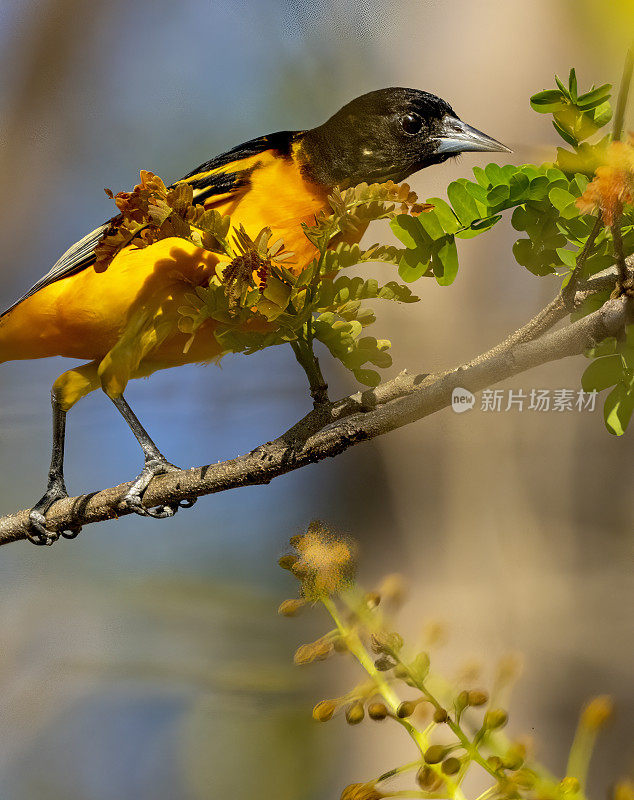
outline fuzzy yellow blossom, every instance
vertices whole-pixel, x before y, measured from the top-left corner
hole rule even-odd
[[[623,210],[624,205],[634,203],[634,134],[630,134],[627,142],[612,142],[606,151],[606,163],[596,169],[594,179],[589,183],[581,197],[577,199],[576,204],[583,213],[591,213],[599,208],[605,225],[611,226],[617,221]]]
[[[291,571],[301,582],[303,596],[310,600],[316,600],[322,597],[329,596],[337,592],[353,579],[356,567],[356,552],[353,543],[334,535],[321,522],[312,522],[304,535],[293,537],[291,542],[298,554],[298,559],[290,566]]]

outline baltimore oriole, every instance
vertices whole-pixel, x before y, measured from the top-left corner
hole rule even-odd
[[[127,379],[146,376],[157,370],[194,362],[209,362],[222,352],[209,327],[202,328],[185,353],[186,336],[173,325],[169,337],[154,342],[143,323],[159,314],[174,315],[186,291],[209,280],[218,256],[180,238],[166,238],[143,250],[129,246],[117,254],[105,272],[94,271],[95,248],[109,226],[107,222],[68,249],[46,275],[0,316],[0,362],[60,355],[89,361],[62,374],[52,386],[53,449],[46,493],[31,511],[31,542],[50,545],[61,533],[47,528],[45,514],[55,501],[67,496],[63,473],[63,462],[66,412],[83,396],[101,386],[123,416],[142,447],[146,464],[122,503],[138,514],[160,517],[172,515],[178,507],[146,508],[141,499],[152,477],[173,468],[159,450],[122,397]],[[229,215],[233,226],[256,232],[268,225],[294,255],[293,271],[300,272],[314,257],[315,249],[301,228],[326,207],[328,195],[334,187],[343,188],[365,182],[401,181],[413,173],[466,151],[509,151],[504,145],[461,121],[447,102],[429,93],[405,88],[390,88],[368,93],[348,103],[325,123],[310,130],[280,132],[250,140],[200,165],[175,183],[188,182],[193,189],[195,202]]]

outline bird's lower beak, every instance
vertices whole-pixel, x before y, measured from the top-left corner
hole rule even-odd
[[[513,152],[500,142],[478,130],[468,125],[456,117],[446,116],[443,121],[443,126],[440,134],[435,138],[436,154],[450,154],[470,151],[491,152]]]

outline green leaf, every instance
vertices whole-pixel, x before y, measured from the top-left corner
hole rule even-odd
[[[402,255],[398,270],[400,276],[406,283],[410,283],[418,279],[427,273],[430,266],[431,253],[428,247],[423,247],[419,248],[406,250]]]
[[[556,252],[560,259],[563,264],[568,267],[572,268],[576,265],[576,261],[577,253],[564,247],[560,248],[556,248]]]
[[[563,107],[565,97],[558,88],[557,90],[546,90],[533,95],[530,99],[530,104],[533,109],[539,113],[550,113],[554,111],[559,110]]]
[[[593,119],[596,126],[601,127],[605,126],[612,119],[613,111],[610,102],[604,102],[595,108],[593,112]]]
[[[602,391],[607,388],[614,385],[621,379],[623,372],[623,367],[620,355],[616,354],[597,358],[588,366],[583,374],[581,381],[583,390],[587,392],[594,391]]]
[[[480,214],[475,200],[462,183],[455,181],[450,183],[447,189],[447,194],[455,213],[464,227],[470,225],[472,221],[478,218]],[[482,187],[478,187],[483,190]],[[478,184],[473,185],[478,186]]]
[[[610,84],[605,84],[578,97],[577,104],[580,109],[585,110],[590,110],[605,102],[609,98],[612,85]]]
[[[604,418],[606,426],[611,433],[618,436],[623,435],[627,428],[634,409],[634,391],[630,390],[624,383],[618,383],[605,400],[604,409]]]
[[[556,131],[562,139],[575,148],[578,144],[578,139],[570,132],[565,128],[555,119],[553,119],[552,124]]]
[[[551,203],[560,212],[569,206],[569,205],[574,203],[575,199],[573,195],[568,191],[558,187],[551,189],[548,196]]]
[[[570,95],[569,91],[564,85],[560,78],[556,75],[555,76],[555,81],[560,91],[565,97],[569,97]]]
[[[453,237],[447,237],[442,246],[432,254],[432,263],[435,276],[439,285],[444,286],[449,285],[454,281],[457,274],[459,265],[456,245]]]
[[[398,239],[409,249],[414,249],[425,245],[426,241],[424,236],[422,227],[417,219],[407,214],[401,214],[390,220],[390,227]]]
[[[572,101],[576,103],[578,99],[577,81],[575,68],[571,68],[569,75],[569,93]]]
[[[442,239],[445,235],[445,231],[437,215],[435,211],[420,214],[417,218],[418,223],[420,224],[432,240],[437,240]]]
[[[353,373],[357,381],[362,384],[371,387],[377,387],[381,381],[379,373],[374,370],[368,369],[354,369]]]
[[[459,220],[454,212],[446,201],[440,198],[432,197],[426,201],[434,205],[434,210],[420,215],[418,218],[422,223],[422,217],[427,216],[436,215],[445,232],[450,233],[455,233],[460,229],[461,225]]]

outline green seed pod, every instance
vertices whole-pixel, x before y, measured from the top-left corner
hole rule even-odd
[[[365,713],[363,704],[359,702],[356,702],[351,705],[347,709],[345,714],[347,723],[351,725],[356,725],[362,722],[364,718]]]
[[[454,757],[450,757],[442,762],[441,768],[444,774],[451,775],[455,774],[460,770],[461,764],[459,759]]]
[[[294,598],[283,601],[278,608],[278,614],[288,617],[296,616],[306,604],[305,600],[301,598]]]
[[[388,710],[385,704],[381,702],[373,702],[368,707],[368,714],[371,719],[378,721],[384,720],[388,714]]]
[[[432,792],[439,789],[443,782],[441,777],[433,770],[429,766],[425,765],[419,769],[416,776],[416,780],[421,789],[425,791]]]
[[[337,702],[330,700],[325,700],[320,702],[313,708],[312,715],[315,720],[321,722],[329,721],[333,716],[337,708]]]
[[[414,713],[416,707],[416,703],[411,701],[404,701],[400,703],[397,709],[396,714],[398,718],[402,719],[406,718],[410,716]]]
[[[486,711],[484,718],[484,727],[491,730],[501,728],[505,726],[508,720],[508,715],[504,710],[500,709]]]
[[[447,754],[447,748],[442,745],[431,745],[426,751],[424,755],[424,759],[427,764],[436,764],[441,762]]]
[[[438,723],[442,723],[446,722],[448,718],[448,714],[446,709],[442,708],[438,708],[434,710],[433,718],[434,722]]]
[[[471,690],[467,693],[468,695],[468,705],[473,706],[481,706],[487,703],[489,698],[487,692],[480,690]]]

